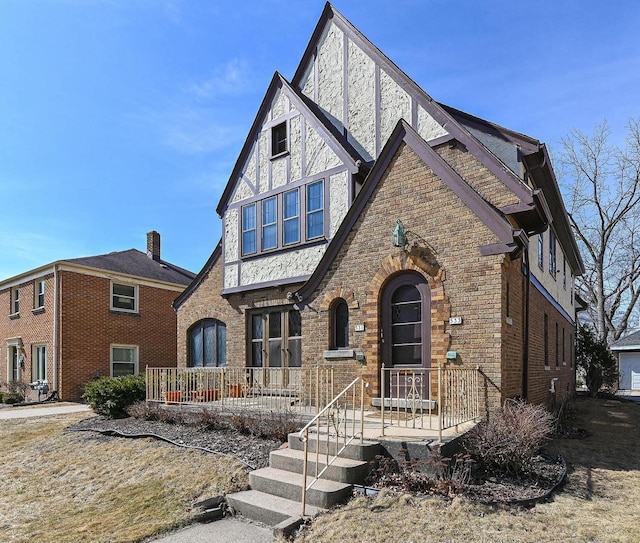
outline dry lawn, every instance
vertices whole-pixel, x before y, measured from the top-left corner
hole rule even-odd
[[[342,508],[318,518],[296,538],[296,543],[362,542],[449,543],[535,543],[569,541],[579,543],[638,543],[640,539],[640,405],[609,400],[584,399],[576,401],[577,425],[590,433],[590,437],[579,440],[555,440],[549,449],[561,452],[570,465],[568,481],[563,490],[551,502],[538,505],[530,509],[482,506],[459,499],[449,503],[437,498],[418,498],[405,495],[400,497],[382,493],[373,499],[357,498]]]
[[[74,543],[81,542],[101,543],[134,542],[187,523],[191,515],[189,508],[194,500],[238,489],[247,484],[248,478],[242,465],[235,460],[180,448],[153,440],[111,439],[91,433],[63,432],[67,426],[87,416],[83,413],[65,416],[0,421],[0,542]]]

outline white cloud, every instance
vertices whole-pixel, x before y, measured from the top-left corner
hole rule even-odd
[[[223,95],[232,96],[241,95],[248,91],[249,87],[249,67],[246,61],[236,58],[229,61],[224,65],[216,68],[211,77],[205,80],[191,83],[186,90],[201,99],[208,99]]]

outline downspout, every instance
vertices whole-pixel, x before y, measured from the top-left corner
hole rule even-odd
[[[54,264],[54,314],[53,319],[54,323],[53,328],[53,382],[51,388],[52,391],[58,391],[58,351],[59,347],[58,343],[59,333],[59,285],[58,264]]]
[[[523,249],[523,257],[525,269],[525,299],[523,324],[524,322],[523,353],[522,394],[523,400],[527,400],[528,394],[528,378],[529,356],[529,326],[530,304],[530,276],[529,253],[529,248],[528,246]]]

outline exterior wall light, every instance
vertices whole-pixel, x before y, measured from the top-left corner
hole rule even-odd
[[[394,247],[399,247],[404,248],[407,244],[407,239],[403,224],[399,219],[397,219],[395,228],[392,237],[392,243]]]

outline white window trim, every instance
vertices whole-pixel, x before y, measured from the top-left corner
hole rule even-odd
[[[18,378],[21,379],[22,377],[22,369],[20,357],[25,357],[22,353],[23,343],[21,338],[11,338],[6,340],[6,377],[8,382],[12,380],[11,369],[12,371],[11,361],[10,357],[11,347],[15,347],[17,351],[18,361]]]
[[[32,381],[35,381],[39,379],[37,376],[38,371],[38,363],[37,352],[39,348],[44,348],[44,355],[45,359],[44,370],[44,375],[42,380],[47,380],[48,350],[46,344],[33,344],[32,347]]]
[[[137,314],[139,313],[139,285],[131,283],[124,281],[120,281],[112,280],[110,283],[110,307],[111,311],[128,313]],[[134,288],[134,302],[135,306],[133,310],[124,308],[116,307],[113,305],[114,291],[114,285],[122,285],[132,287]]]
[[[45,303],[46,283],[44,279],[40,280],[37,280],[34,285],[34,309],[40,309],[44,307]],[[38,299],[41,293],[43,297],[43,303],[38,305]],[[40,286],[42,286],[42,292],[40,292]]]
[[[113,352],[114,348],[133,349],[134,351],[134,376],[139,374],[139,345],[114,344],[110,344],[110,376],[114,376],[113,367],[114,363],[113,356]],[[118,361],[117,363],[123,363]]]
[[[13,287],[10,291],[10,315],[18,315],[20,312],[19,306],[20,306],[20,287]],[[17,303],[18,307],[16,312],[15,308]]]

